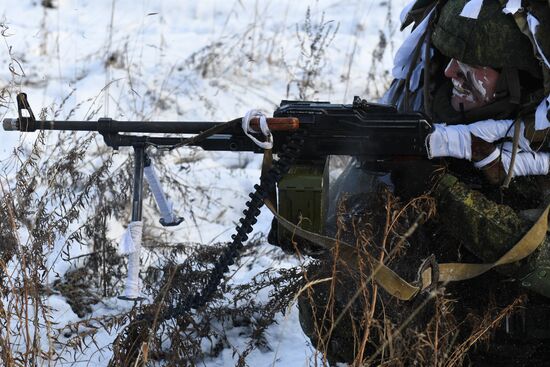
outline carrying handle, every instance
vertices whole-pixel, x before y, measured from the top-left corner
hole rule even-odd
[[[266,118],[267,124],[270,131],[294,131],[298,130],[299,126],[299,119],[295,117],[275,117],[273,118]],[[250,125],[255,131],[260,131],[260,125],[259,118],[255,117],[250,120]]]

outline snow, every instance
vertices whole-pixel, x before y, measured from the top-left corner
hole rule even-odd
[[[2,45],[0,55],[0,84],[7,91],[0,96],[0,118],[17,116],[15,94],[25,91],[36,116],[44,112],[48,118],[79,120],[94,119],[104,116],[122,120],[206,120],[225,121],[242,115],[250,109],[258,109],[269,115],[282,99],[306,98],[350,103],[355,94],[372,100],[385,88],[394,50],[402,37],[397,31],[399,11],[407,1],[315,0],[298,1],[236,0],[232,1],[126,0],[57,0],[54,9],[45,9],[38,0],[4,1],[0,22]],[[246,196],[258,180],[261,157],[246,153],[203,153],[180,148],[166,160],[181,168],[170,175],[191,188],[204,187],[206,192],[190,190],[195,196],[190,200],[176,205],[185,220],[179,227],[166,229],[167,236],[179,242],[197,242],[207,244],[230,239],[235,220],[243,209]],[[294,305],[267,333],[270,351],[255,350],[246,358],[249,366],[298,366],[321,365],[322,361],[300,329],[297,309]],[[15,175],[22,164],[11,155],[16,146],[27,152],[37,135],[0,131],[0,180],[3,190],[14,185]],[[243,259],[252,262],[252,267],[231,267],[232,283],[245,283],[266,268],[296,266],[298,260],[273,251],[264,238],[256,259]],[[56,350],[70,363],[86,365],[106,365],[112,353],[109,347],[116,336],[116,330],[99,330],[95,339],[98,344],[76,354],[69,348]],[[91,252],[87,247],[65,247],[66,238],[59,237],[48,251],[46,284],[79,265],[79,261],[65,262],[60,260],[62,251],[69,251],[73,257]],[[55,294],[45,299],[58,328],[80,321],[63,296]],[[229,332],[231,346],[217,358],[203,361],[203,366],[227,366],[237,363],[233,351],[245,347],[235,328]],[[115,298],[106,298],[93,307],[92,317],[128,311],[133,305]],[[255,226],[255,232],[267,234],[272,217],[265,209]],[[378,62],[372,58],[373,51],[379,43],[382,32],[389,44]],[[315,37],[315,31],[325,36],[324,54],[308,47]],[[112,221],[109,236],[114,239],[120,238],[126,224]],[[114,167],[120,167],[132,151],[122,148],[114,157]],[[303,81],[308,69],[315,71],[315,78],[308,88],[300,89],[298,82]],[[154,206],[145,202],[144,216],[156,223],[158,215]],[[57,140],[57,133],[48,133],[46,141],[51,144]],[[186,162],[192,154],[200,155],[200,161]],[[97,137],[97,149],[105,149],[102,139]],[[368,70],[375,70],[373,81],[367,77]],[[82,169],[88,173],[97,161]],[[310,12],[310,23],[305,22],[308,8]],[[29,234],[20,233],[23,239]]]

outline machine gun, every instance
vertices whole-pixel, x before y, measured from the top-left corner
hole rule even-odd
[[[256,186],[242,218],[231,243],[221,257],[213,272],[212,280],[202,293],[189,298],[184,308],[196,307],[205,302],[215,290],[228,267],[234,260],[256,221],[264,202],[278,186],[278,210],[280,215],[295,223],[298,216],[311,218],[308,230],[321,233],[323,225],[323,190],[327,192],[322,173],[327,157],[331,155],[346,155],[359,156],[363,161],[380,162],[404,156],[426,157],[425,139],[431,128],[428,118],[421,113],[400,113],[392,106],[369,103],[356,96],[352,104],[332,104],[328,102],[282,101],[272,117],[264,120],[273,138],[272,152],[279,158]],[[17,97],[19,118],[6,118],[3,122],[4,130],[27,132],[48,130],[96,131],[102,135],[106,144],[111,148],[132,147],[134,152],[134,168],[132,210],[132,222],[140,222],[142,217],[143,184],[144,170],[162,215],[161,224],[168,226],[178,224],[183,220],[171,212],[154,173],[146,173],[151,163],[146,151],[151,146],[169,150],[185,146],[197,146],[208,151],[245,151],[261,153],[265,150],[249,139],[250,131],[244,131],[241,118],[225,122],[181,121],[116,121],[109,118],[101,118],[96,121],[64,121],[36,120],[25,95],[21,93]],[[259,131],[262,124],[262,118],[250,118],[251,133]],[[284,231],[279,231],[279,237],[285,236]]]
[[[282,149],[286,137],[297,131],[303,132],[305,140],[300,155],[303,159],[316,158],[331,155],[350,155],[363,157],[370,160],[382,160],[397,156],[426,156],[424,141],[431,128],[428,118],[421,113],[399,113],[394,106],[369,103],[356,96],[352,104],[332,104],[328,102],[293,101],[283,100],[279,108],[275,110],[273,118],[268,118],[267,123],[275,138],[273,153],[279,153]],[[249,140],[240,127],[240,118],[229,122],[183,121],[118,121],[108,118],[101,118],[96,121],[70,121],[36,120],[31,110],[25,94],[21,93],[17,97],[19,118],[4,118],[3,125],[5,131],[33,132],[37,130],[97,131],[104,137],[106,144],[114,149],[124,146],[140,147],[155,146],[173,149],[185,145],[200,146],[203,150],[222,151],[248,151],[259,153],[264,151]],[[164,134],[199,134],[195,138],[173,137],[157,137],[149,135],[131,135],[127,133]],[[252,120],[253,127],[258,125],[258,118]]]

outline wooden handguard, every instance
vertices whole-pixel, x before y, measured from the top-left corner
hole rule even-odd
[[[271,131],[296,131],[299,127],[299,119],[295,117],[279,117],[275,118],[266,118],[268,126]],[[259,118],[255,118],[251,119],[250,125],[255,131],[260,131]]]

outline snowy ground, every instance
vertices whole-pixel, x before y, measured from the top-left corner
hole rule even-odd
[[[0,97],[0,118],[16,117],[15,94],[25,91],[36,115],[44,112],[49,119],[96,119],[104,115],[121,120],[206,120],[225,121],[241,115],[255,107],[270,115],[281,99],[310,99],[349,103],[355,94],[371,100],[379,96],[388,80],[394,46],[399,45],[398,17],[405,1],[311,0],[301,2],[252,0],[182,2],[177,0],[110,0],[53,0],[53,8],[43,7],[50,1],[23,0],[16,2],[4,0],[0,20],[3,44],[0,56],[0,85],[5,91]],[[173,177],[192,188],[205,187],[205,191],[190,190],[196,196],[176,205],[186,220],[179,228],[167,230],[173,241],[209,243],[229,239],[236,219],[242,210],[247,194],[259,178],[260,157],[249,154],[198,153],[203,158],[199,162],[184,163],[190,150],[179,150],[166,159],[177,167]],[[299,325],[296,306],[268,330],[271,352],[255,350],[247,359],[248,366],[300,366],[321,363]],[[3,187],[11,187],[20,165],[12,156],[13,149],[20,144],[28,146],[36,136],[1,131],[0,152],[1,181]],[[79,362],[83,365],[105,365],[113,352],[108,348],[116,336],[116,330],[104,330],[96,339],[98,345],[75,355],[70,349],[59,351],[68,363]],[[265,243],[259,251],[266,254],[253,260],[253,267],[241,267],[233,277],[235,282],[245,282],[264,268],[295,266],[298,260],[280,255]],[[61,295],[51,295],[44,300],[52,307],[52,319],[60,326],[80,320]],[[133,305],[113,297],[102,300],[87,318],[123,312]],[[49,262],[54,270],[46,279],[51,281],[79,263],[62,264],[57,257],[64,247],[60,238],[49,252]],[[234,365],[236,359],[231,349],[226,349],[217,360],[204,360],[204,366]],[[267,233],[271,219],[265,211],[255,227],[257,233]],[[109,237],[119,238],[126,223],[111,223]],[[122,150],[115,158],[115,166],[122,163],[130,150]],[[156,218],[155,208],[149,204],[144,215]],[[241,347],[238,334],[230,336],[236,350]],[[58,135],[51,133],[46,141],[53,144]],[[76,257],[90,249],[72,249]]]

